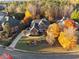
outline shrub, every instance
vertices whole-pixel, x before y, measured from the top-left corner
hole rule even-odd
[[[79,22],[79,11],[77,9],[73,11],[71,15],[71,19],[72,19]]]

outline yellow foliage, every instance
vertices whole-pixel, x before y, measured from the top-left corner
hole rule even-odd
[[[47,35],[46,40],[51,46],[54,42],[56,37],[58,37],[60,33],[60,26],[58,24],[54,23],[55,24],[51,24],[48,28],[47,31]]]
[[[32,13],[31,15],[30,11],[26,10],[25,15],[25,17],[32,17]]]
[[[65,20],[64,22],[64,26],[68,28],[72,27],[73,29],[75,26],[75,24],[73,20]]]
[[[24,19],[21,21],[21,22],[25,24],[29,22],[30,19],[28,19],[32,17],[32,15],[29,10],[26,10]]]
[[[62,47],[66,49],[71,49],[75,47],[76,47],[77,37],[75,33],[76,33],[75,29],[71,28],[67,28],[69,29],[66,29],[62,32],[61,32],[59,37],[58,40]]]
[[[49,33],[55,37],[59,37],[58,36],[60,33],[60,26],[58,24],[54,23],[55,24],[52,24],[48,27],[47,32],[47,36]]]

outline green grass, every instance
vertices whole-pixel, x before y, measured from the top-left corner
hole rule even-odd
[[[8,39],[0,40],[0,45],[7,46],[8,46],[12,43],[13,39],[12,41],[9,37]]]
[[[10,41],[0,41],[0,45],[7,46],[10,44]]]
[[[47,46],[44,41],[44,43],[43,42],[37,42],[37,45],[35,45],[31,43],[28,44],[27,41],[24,40],[22,39],[17,43],[16,47],[14,48],[21,49],[21,50],[28,50],[28,51],[39,51],[40,49],[46,48]],[[41,44],[42,43],[42,44]]]

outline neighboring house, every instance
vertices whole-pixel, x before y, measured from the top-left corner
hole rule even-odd
[[[6,5],[4,5],[0,4],[0,10],[1,10],[5,9]]]

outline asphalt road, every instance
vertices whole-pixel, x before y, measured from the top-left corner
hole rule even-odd
[[[5,50],[4,47],[0,46],[0,56],[4,51]]]
[[[79,59],[79,53],[77,52],[75,53],[63,54],[58,53],[60,54],[53,53],[51,54],[42,54],[38,53],[34,54],[35,53],[28,53],[27,51],[27,53],[15,51],[8,51],[14,58],[15,59]]]
[[[51,54],[42,54],[38,53],[34,54],[35,53],[30,53],[26,52],[28,53],[16,51],[6,51],[14,57],[14,59],[79,59],[79,53],[77,52],[75,53],[63,54],[58,53],[60,54],[53,53]],[[3,47],[0,47],[0,54],[2,54],[5,50]]]

